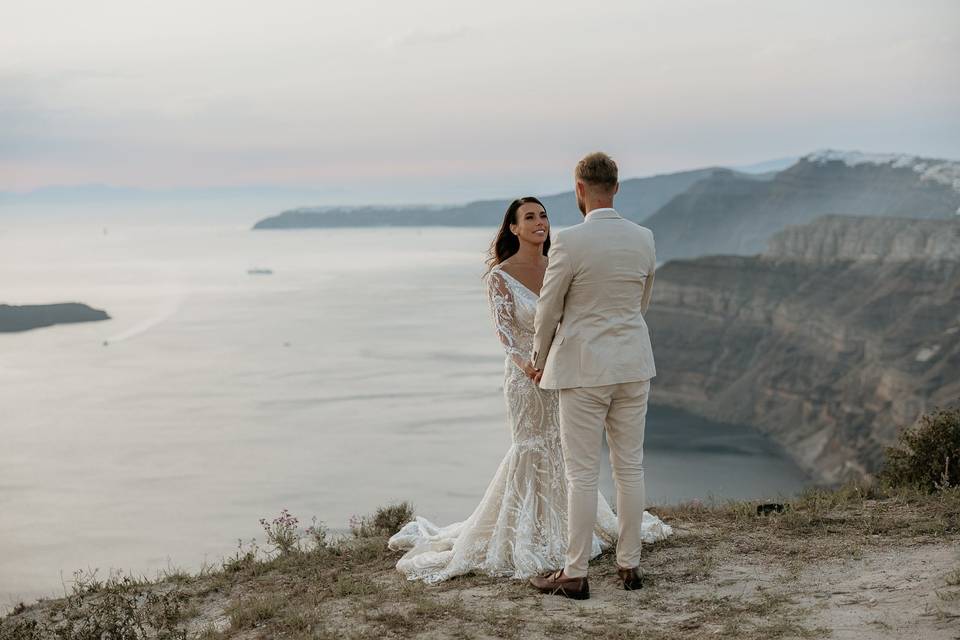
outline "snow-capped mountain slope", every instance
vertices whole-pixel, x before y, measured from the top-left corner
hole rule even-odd
[[[954,191],[960,193],[960,162],[948,160],[924,158],[906,154],[895,154],[865,153],[857,151],[840,151],[827,149],[815,152],[802,158],[808,162],[822,164],[832,162],[841,162],[850,168],[862,165],[886,165],[895,169],[908,168],[918,174],[922,180],[927,180],[952,187]],[[960,216],[960,208],[956,213]]]
[[[676,197],[642,223],[654,230],[657,243],[658,260],[716,254],[734,254],[747,255],[761,253],[772,235],[789,225],[804,224],[819,216],[829,214],[942,219],[955,217],[960,209],[960,162],[935,160],[900,154],[865,154],[857,152],[821,151],[803,157],[797,163],[765,181],[752,180],[732,172],[716,172]]]

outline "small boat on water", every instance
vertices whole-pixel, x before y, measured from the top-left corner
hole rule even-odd
[[[273,270],[266,268],[252,268],[247,270],[248,275],[273,275]]]

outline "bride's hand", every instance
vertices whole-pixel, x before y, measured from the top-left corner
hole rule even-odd
[[[533,366],[531,362],[524,362],[521,367],[527,377],[532,380],[537,376],[538,372]]]

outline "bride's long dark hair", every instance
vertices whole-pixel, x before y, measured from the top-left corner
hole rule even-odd
[[[486,262],[488,275],[492,268],[506,260],[519,251],[519,238],[510,231],[510,224],[518,224],[517,211],[523,205],[529,203],[535,203],[546,209],[538,198],[531,196],[516,199],[508,206],[497,234],[490,246]],[[543,255],[547,256],[550,246],[549,233],[543,245]]]

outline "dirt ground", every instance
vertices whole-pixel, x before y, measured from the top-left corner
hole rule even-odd
[[[153,583],[89,585],[69,603],[51,600],[28,606],[0,622],[0,639],[81,638],[95,626],[65,636],[63,621],[114,612],[103,604],[113,597],[120,612],[124,593],[137,611],[153,612],[154,626],[144,625],[144,634],[124,636],[216,639],[305,638],[651,638],[796,638],[960,640],[960,490],[951,489],[932,496],[906,492],[890,494],[852,487],[834,491],[813,491],[798,499],[785,513],[757,517],[755,505],[740,502],[654,509],[675,528],[675,536],[645,548],[643,564],[648,577],[644,589],[628,593],[618,586],[610,553],[591,563],[591,599],[582,602],[538,594],[524,582],[469,575],[433,587],[406,581],[392,568],[399,555],[386,550],[384,536],[360,537],[264,560],[240,554],[196,575],[181,573]],[[147,593],[176,595],[178,606],[146,602]],[[167,617],[157,623],[157,610]],[[180,634],[163,636],[157,630]]]

